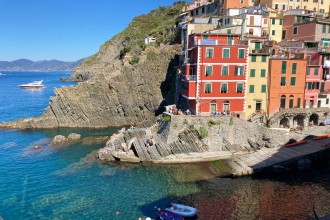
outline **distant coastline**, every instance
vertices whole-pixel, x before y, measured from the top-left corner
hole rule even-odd
[[[81,59],[77,61],[69,62],[62,61],[58,60],[51,60],[33,61],[26,59],[18,59],[20,60],[10,61],[0,61],[0,71],[6,71],[27,72],[71,72],[85,59]]]

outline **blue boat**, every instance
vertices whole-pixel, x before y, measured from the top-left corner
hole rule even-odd
[[[160,220],[183,220],[185,219],[181,216],[177,214],[167,210],[162,210],[157,212],[157,219]]]

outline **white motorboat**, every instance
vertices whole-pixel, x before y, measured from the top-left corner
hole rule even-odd
[[[175,213],[184,217],[193,217],[197,215],[197,209],[193,207],[180,204],[176,203],[171,203],[171,207],[164,209],[174,213]]]
[[[19,85],[20,88],[27,89],[32,89],[45,88],[45,86],[43,84],[43,80],[39,80],[41,81],[34,81],[30,83],[24,84]]]

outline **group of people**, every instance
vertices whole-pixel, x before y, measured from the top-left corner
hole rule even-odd
[[[171,105],[168,109],[168,113],[170,113],[174,115],[191,115],[191,113],[189,109],[188,109],[183,112],[181,108],[179,107],[178,109],[174,104],[172,107]]]
[[[220,112],[216,111],[215,111],[211,113],[213,117],[214,116],[229,115],[230,115],[230,111],[228,110],[224,110]]]

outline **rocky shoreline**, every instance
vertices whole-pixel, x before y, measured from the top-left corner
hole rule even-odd
[[[118,161],[136,163],[141,162],[164,163],[187,163],[213,161],[216,160],[230,158],[238,154],[246,154],[257,151],[260,149],[278,147],[290,141],[294,140],[298,141],[304,138],[304,134],[294,133],[289,134],[287,130],[277,130],[271,129],[248,122],[232,116],[209,116],[205,117],[189,116],[180,116],[168,115],[172,118],[170,122],[160,121],[152,126],[144,129],[130,129],[123,131],[119,131],[111,136],[104,148],[100,149],[98,154],[101,162],[109,162]],[[206,135],[202,136],[202,132],[208,133]]]

